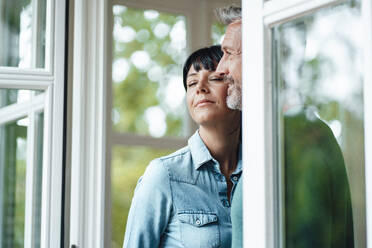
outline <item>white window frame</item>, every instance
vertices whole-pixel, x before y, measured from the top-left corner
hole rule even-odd
[[[244,247],[271,248],[280,247],[280,240],[279,215],[275,206],[278,200],[274,191],[276,176],[274,168],[273,146],[274,142],[272,98],[271,86],[272,82],[271,73],[271,39],[270,28],[276,25],[305,15],[325,7],[345,2],[341,0],[273,0],[265,2],[261,0],[248,0],[243,2],[243,128],[243,161],[245,170],[243,187],[244,225],[243,231]],[[370,69],[372,65],[372,5],[370,0],[362,0],[362,14],[365,38],[364,51],[364,121],[365,143],[365,165],[367,232],[367,247],[372,248],[372,73]]]
[[[12,67],[0,67],[0,88],[11,89],[42,90],[45,92],[39,96],[36,96],[30,103],[24,104],[14,104],[0,109],[0,114],[6,116],[8,121],[15,120],[23,116],[28,116],[32,119],[37,113],[44,112],[44,124],[42,192],[41,238],[41,248],[58,247],[61,245],[62,207],[63,144],[64,103],[65,45],[65,14],[66,0],[47,0],[46,19],[46,35],[45,68],[36,68],[24,69]],[[29,199],[32,188],[32,177],[35,151],[34,147],[36,134],[34,123],[31,121],[28,129],[27,182],[27,193],[26,198]],[[27,203],[26,209],[25,232],[25,247],[31,247],[32,241],[32,204]],[[33,6],[37,6],[39,0],[32,0]],[[37,23],[36,14],[33,18],[33,24]],[[30,65],[35,66],[35,58]],[[36,39],[33,35],[33,41],[35,45]]]
[[[37,123],[38,125],[37,115],[44,111],[45,93],[40,94],[35,97],[32,91],[30,101],[22,103],[17,103],[9,105],[0,109],[0,125],[4,125],[27,117],[29,121],[27,128],[27,149],[26,171],[25,216],[25,220],[24,241],[25,247],[31,247],[33,240],[32,229],[35,216],[31,215],[34,213],[34,185],[35,172],[37,153],[36,147],[37,145]]]

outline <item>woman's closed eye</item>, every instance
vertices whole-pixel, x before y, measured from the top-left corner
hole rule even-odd
[[[196,85],[197,83],[197,81],[190,81],[187,83],[187,87],[191,87]]]

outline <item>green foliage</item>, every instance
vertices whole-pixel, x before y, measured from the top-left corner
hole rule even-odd
[[[170,46],[172,40],[169,33],[161,37],[156,36],[154,30],[158,24],[163,24],[171,30],[179,21],[184,22],[184,17],[162,13],[158,13],[158,17],[151,19],[146,19],[143,10],[126,8],[119,14],[114,14],[114,22],[122,27],[129,27],[136,32],[135,37],[131,42],[123,42],[119,40],[115,40],[115,27],[114,30],[113,53],[114,61],[119,58],[124,59],[130,64],[128,74],[123,81],[114,83],[113,92],[114,97],[113,106],[119,115],[119,119],[114,121],[114,130],[121,132],[130,132],[148,135],[151,134],[148,127],[150,123],[145,117],[145,112],[149,107],[158,106],[163,110],[166,116],[166,123],[167,127],[165,135],[181,136],[184,114],[179,114],[184,106],[180,106],[174,110],[172,106],[168,106],[163,97],[167,86],[169,77],[173,75],[182,76],[182,65],[185,59],[186,52],[186,48],[175,49]],[[131,57],[135,51],[146,51],[150,58],[150,67],[145,69],[138,69],[131,61]],[[158,66],[162,69],[162,75],[157,80],[148,76],[149,69]],[[182,87],[182,81],[179,86]]]
[[[214,22],[212,26],[212,39],[213,45],[220,45],[221,43],[221,39],[223,35],[224,35],[226,30],[226,26],[219,23],[220,22]]]
[[[14,236],[15,242],[14,247],[24,248],[24,239],[25,217],[25,200],[26,196],[25,192],[26,186],[26,161],[23,159],[18,159],[16,165],[16,175],[15,202],[14,207],[15,205],[15,216],[14,223],[15,221],[14,232]],[[26,140],[23,141],[26,142]]]
[[[0,161],[3,165],[3,177],[0,181],[2,190],[1,194],[4,199],[0,199],[1,207],[3,210],[1,214],[3,214],[3,221],[0,225],[0,229],[3,237],[1,246],[10,247],[9,245],[16,248],[24,247],[25,210],[25,200],[26,196],[25,192],[26,188],[26,154],[27,150],[26,146],[27,142],[27,127],[17,125],[17,122],[12,122],[0,127],[0,138],[5,142],[4,150],[0,151],[3,156]]]

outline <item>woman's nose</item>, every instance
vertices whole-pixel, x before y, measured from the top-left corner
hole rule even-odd
[[[204,79],[200,80],[197,84],[197,92],[200,93],[207,93],[208,91],[207,81],[208,81],[207,79]]]

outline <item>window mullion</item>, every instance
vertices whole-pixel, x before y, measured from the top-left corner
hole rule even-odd
[[[243,1],[243,28],[242,38],[243,52],[242,56],[243,78],[243,94],[242,98],[243,102],[242,123],[243,128],[242,132],[243,146],[243,166],[246,170],[243,174],[243,219],[244,227],[243,231],[244,243],[244,247],[272,248],[269,235],[268,212],[268,205],[266,192],[268,180],[267,175],[267,153],[266,149],[268,146],[266,139],[267,124],[265,121],[266,114],[265,103],[265,88],[266,88],[264,64],[264,47],[265,41],[264,34],[263,11],[263,0],[251,0],[249,1]]]
[[[51,181],[52,175],[51,171],[53,166],[52,165],[52,156],[53,158],[52,149],[52,116],[53,111],[51,103],[53,98],[53,88],[51,85],[45,92],[44,124],[43,152],[42,165],[42,188],[41,193],[42,197],[41,208],[41,230],[40,247],[45,248],[49,247],[50,240],[51,214],[51,198],[52,188]],[[54,223],[58,225],[60,223]],[[59,192],[55,192],[56,194]]]
[[[5,160],[6,162],[5,154],[6,140],[4,139],[0,139],[0,182],[4,182],[4,178]],[[4,183],[0,183],[0,223],[3,223],[3,219],[4,211],[3,207],[4,201]],[[0,128],[0,137],[5,137],[5,128]],[[4,243],[3,242],[3,232],[0,232],[0,244]],[[3,103],[0,103],[0,107],[1,105]]]
[[[25,234],[24,239],[25,248],[31,248],[33,243],[33,232],[34,214],[33,216],[34,208],[34,201],[35,171],[37,155],[37,144],[38,130],[36,125],[37,121],[36,111],[32,107],[28,115],[29,123],[27,129],[27,151],[26,174],[26,181],[25,188],[26,186],[25,203]]]

